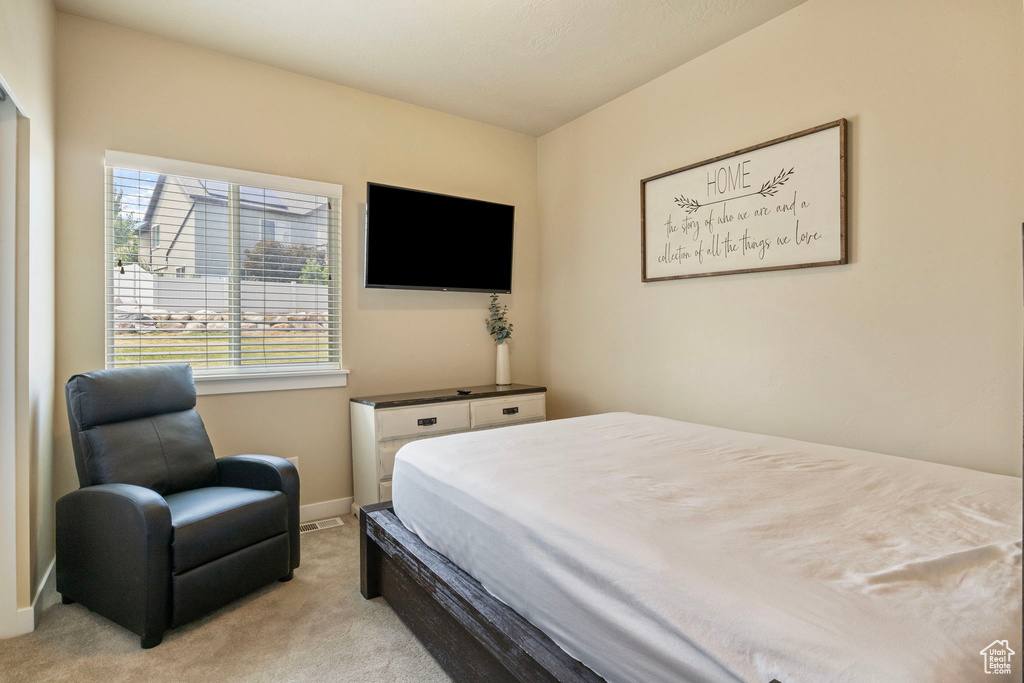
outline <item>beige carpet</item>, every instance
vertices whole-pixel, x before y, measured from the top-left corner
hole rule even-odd
[[[168,632],[159,647],[141,651],[138,637],[81,606],[56,604],[47,608],[35,633],[0,641],[0,681],[97,681],[108,683],[123,681],[341,681],[357,683],[425,682],[450,680],[382,599],[364,600],[359,592],[358,522],[346,515],[345,526],[302,535],[302,563],[291,582],[273,584],[201,620]]]

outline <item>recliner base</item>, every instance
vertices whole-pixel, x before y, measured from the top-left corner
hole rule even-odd
[[[172,611],[171,627],[177,627],[211,612],[285,575],[290,571],[288,533],[283,533],[237,551],[226,556],[172,577],[171,599]]]
[[[145,635],[141,636],[140,643],[142,649],[149,649],[157,646],[162,643],[163,633],[151,636]]]

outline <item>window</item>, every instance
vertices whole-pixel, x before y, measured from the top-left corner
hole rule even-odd
[[[343,385],[345,371],[341,370],[339,250],[340,186],[120,153],[107,152],[107,199],[106,366],[117,367],[183,362],[192,364],[200,392],[245,391],[302,386]],[[257,387],[248,379],[274,379]],[[296,384],[298,376],[314,379]]]

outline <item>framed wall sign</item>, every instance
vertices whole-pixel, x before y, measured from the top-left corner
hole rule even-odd
[[[842,119],[817,127],[641,180],[641,228],[642,278],[644,282],[728,274],[846,264],[845,147],[846,119]]]

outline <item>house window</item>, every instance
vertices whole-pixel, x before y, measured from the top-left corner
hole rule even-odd
[[[107,246],[106,367],[117,367],[186,362],[192,365],[200,393],[260,390],[264,388],[297,388],[306,377],[308,386],[343,385],[346,372],[341,369],[339,248],[341,186],[120,153],[107,152]],[[275,228],[285,219],[290,240],[281,242]]]

